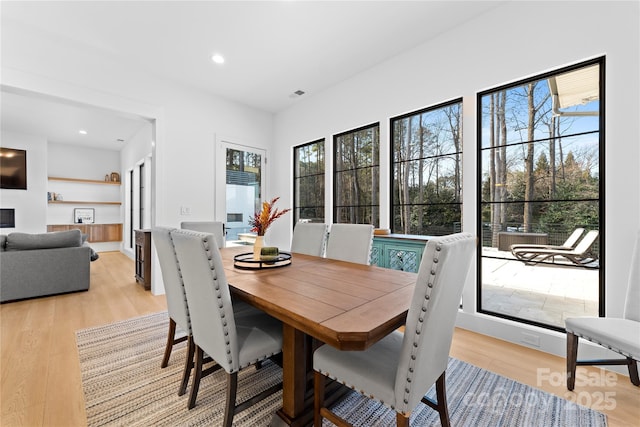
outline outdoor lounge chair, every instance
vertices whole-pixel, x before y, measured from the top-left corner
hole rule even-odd
[[[569,250],[574,249],[577,243],[585,232],[585,228],[576,228],[566,240],[562,245],[552,245],[525,243],[514,244],[510,245],[510,249],[512,252],[516,249],[528,248],[541,249],[552,249]]]
[[[529,264],[534,264],[542,262],[548,259],[554,260],[556,256],[563,257],[575,264],[580,265],[588,264],[595,261],[597,257],[591,250],[598,237],[599,232],[596,230],[590,230],[585,236],[574,248],[565,249],[561,248],[547,247],[537,248],[530,245],[523,247],[512,249],[512,254],[519,260]]]

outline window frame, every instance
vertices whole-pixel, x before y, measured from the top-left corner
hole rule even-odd
[[[463,199],[462,192],[463,174],[462,161],[464,140],[463,137],[463,97],[453,99],[396,116],[389,119],[389,151],[390,155],[389,162],[390,166],[389,173],[389,225],[392,233],[397,232],[394,228],[395,221],[394,212],[394,197],[395,169],[397,162],[395,161],[394,140],[395,123],[399,121],[410,117],[419,116],[422,114],[458,104],[460,105],[460,120],[459,124],[460,146],[460,151],[444,155],[430,156],[430,158],[442,158],[454,155],[459,155],[459,180],[461,188],[459,203],[460,211],[460,227],[462,227],[462,221]],[[422,206],[432,206],[441,205],[442,203],[427,203]],[[410,206],[417,206],[414,204],[407,204]],[[411,159],[415,161],[420,159]]]
[[[294,228],[296,223],[300,220],[299,213],[300,209],[307,208],[307,206],[303,207],[299,206],[298,194],[299,180],[301,178],[312,176],[322,176],[323,182],[324,182],[326,175],[326,141],[324,137],[316,140],[302,144],[293,147],[293,222]],[[322,173],[296,176],[299,149],[307,146],[316,145],[320,145],[321,144],[323,148],[323,168]],[[322,216],[323,222],[326,222],[325,201],[326,190],[323,191],[322,200],[323,202],[321,206],[317,206],[314,208],[318,209],[322,208],[323,218]],[[326,185],[322,189],[326,189]]]
[[[605,146],[606,134],[605,121],[606,115],[606,75],[605,71],[606,57],[602,56],[542,73],[478,92],[476,96],[476,153],[477,169],[476,173],[477,185],[476,192],[477,198],[476,208],[477,232],[481,239],[483,227],[482,213],[483,203],[482,199],[483,183],[483,153],[486,149],[482,147],[483,114],[482,103],[482,98],[490,94],[521,86],[580,69],[595,65],[599,65],[599,139],[598,143],[599,157],[598,171],[599,175],[598,191],[599,251],[599,267],[598,312],[600,317],[605,316],[605,290],[606,244],[605,233],[606,192],[605,194],[606,172]],[[482,263],[483,259],[482,252],[483,245],[481,240],[477,250],[476,263],[476,309],[478,313],[565,333],[564,327],[559,327],[529,319],[482,309],[482,285],[483,280]],[[579,202],[582,200],[572,200],[572,202]]]
[[[348,169],[337,171],[338,139],[346,135],[372,129],[377,129],[378,141],[377,140],[378,159],[378,163],[366,166],[366,168],[377,168],[378,178],[377,201],[375,205],[373,194],[371,198],[372,200],[372,205],[350,205],[350,207],[367,207],[371,208],[371,214],[373,218],[373,210],[377,208],[377,213],[378,223],[373,223],[374,227],[380,227],[380,122],[374,122],[367,125],[352,129],[333,135],[333,153],[332,174],[333,178],[332,199],[333,222],[337,223],[339,219],[337,202],[338,176],[337,174],[349,170],[359,170],[364,168]]]

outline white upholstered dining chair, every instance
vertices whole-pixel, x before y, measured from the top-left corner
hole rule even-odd
[[[193,364],[194,349],[192,340],[189,313],[184,288],[179,270],[171,235],[172,228],[164,227],[152,227],[152,239],[155,246],[164,285],[169,319],[169,327],[164,355],[161,364],[161,368],[165,368],[168,364],[173,347],[177,343],[187,340],[187,355],[178,395],[184,395],[186,389]]]
[[[564,321],[567,337],[567,390],[573,390],[575,386],[576,365],[627,365],[631,382],[636,386],[640,386],[640,380],[638,372],[637,361],[640,361],[640,232],[638,232],[632,257],[623,318],[601,317],[588,317],[568,318]],[[577,360],[579,337],[605,347],[625,357],[623,358],[595,360]]]
[[[190,375],[193,368],[193,363],[195,348],[193,341],[189,311],[183,282],[171,234],[175,228],[157,226],[152,228],[152,237],[156,250],[165,291],[169,321],[169,326],[164,354],[161,364],[161,368],[167,367],[174,345],[187,340],[187,355],[185,359],[182,379],[179,388],[178,395],[183,395],[186,391]],[[246,303],[238,301],[233,306],[236,316],[250,315],[260,311]]]
[[[328,226],[324,223],[297,223],[294,229],[291,246],[291,252],[304,254],[322,257],[324,255]]]
[[[225,247],[225,230],[224,223],[220,221],[183,221],[180,225],[180,229],[186,229],[201,232],[213,234],[216,240],[218,248],[222,248]]]
[[[408,426],[410,416],[415,407],[421,402],[437,410],[443,426],[450,426],[445,389],[445,371],[447,367],[451,342],[462,291],[471,263],[476,245],[476,238],[467,232],[429,239],[422,257],[415,288],[408,314],[404,333],[396,331],[382,339],[364,351],[340,351],[326,344],[316,350],[313,357],[314,379],[314,426],[321,427],[323,417],[339,426],[350,425],[323,405],[326,377],[333,379],[372,399],[378,400],[395,411],[398,426]],[[425,394],[435,382],[437,402],[426,398]]]
[[[189,400],[189,408],[194,407],[202,376],[222,368],[226,372],[227,382],[224,427],[231,427],[234,415],[282,388],[281,383],[264,390],[257,395],[236,406],[238,372],[247,367],[258,364],[282,351],[282,323],[258,310],[252,314],[235,317],[231,296],[223,266],[221,255],[212,234],[201,233],[188,230],[173,230],[171,233],[182,276],[188,304],[195,347],[195,369],[194,380]],[[204,372],[202,366],[205,352],[218,364]]]
[[[326,251],[326,257],[328,258],[369,265],[370,263],[370,257],[373,240],[373,225],[367,224],[332,224],[329,234]]]

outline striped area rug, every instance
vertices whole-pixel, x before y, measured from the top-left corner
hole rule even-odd
[[[222,424],[224,405],[225,377],[220,371],[202,380],[196,407],[187,411],[188,393],[182,397],[177,395],[186,349],[184,342],[174,348],[168,367],[161,369],[160,364],[165,344],[168,321],[166,311],[94,328],[77,331],[76,335],[85,400],[88,426],[217,426]],[[581,426],[606,426],[606,416],[597,412],[458,360],[451,358],[447,372],[447,393],[451,420],[453,426]],[[395,413],[377,402],[363,398],[353,391],[333,408],[336,412],[360,427],[395,426]],[[239,374],[238,400],[242,401],[248,397],[278,381],[281,376],[281,369],[276,364],[265,364],[261,370],[247,369]],[[234,426],[268,426],[272,415],[281,404],[281,392],[234,416]],[[440,426],[437,412],[420,404],[411,417],[411,426]],[[435,392],[433,388],[427,394],[435,399]]]

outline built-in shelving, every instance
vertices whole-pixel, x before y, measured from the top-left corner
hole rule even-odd
[[[48,180],[53,181],[75,182],[79,183],[92,184],[115,185],[121,185],[120,181],[93,180],[87,179],[72,178],[56,177],[48,177]]]
[[[121,202],[111,201],[77,201],[57,200],[51,200],[47,202],[50,204],[80,204],[101,205],[121,205]]]
[[[123,225],[120,223],[115,223],[111,224],[51,224],[47,225],[47,231],[49,232],[62,231],[74,229],[79,229],[84,234],[88,234],[88,241],[92,243],[111,242],[118,242],[122,241],[122,229]]]
[[[114,181],[48,176],[50,190],[62,191],[69,197],[62,200],[48,200],[47,231],[60,231],[72,229],[79,229],[88,236],[88,242],[97,243],[121,242],[123,238],[123,226],[121,219],[120,207],[122,203],[120,199],[120,181]],[[67,223],[67,221],[74,221],[73,209],[87,206],[94,206],[98,223]],[[103,200],[85,200],[94,198]]]
[[[74,178],[58,177],[51,177],[47,177],[49,181],[55,181],[72,183],[83,184],[114,185],[120,186],[122,182],[118,181],[114,181],[98,180]],[[59,204],[92,205],[120,205],[123,204],[119,201],[98,201],[76,200],[48,200],[48,204]]]

